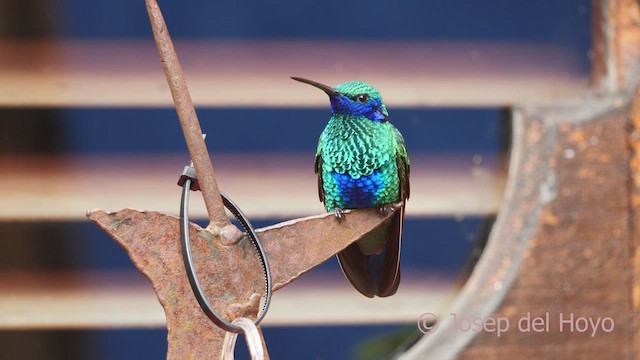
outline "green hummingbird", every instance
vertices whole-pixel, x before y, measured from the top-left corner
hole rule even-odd
[[[395,210],[392,218],[336,255],[346,277],[357,290],[367,297],[384,297],[393,295],[397,290],[400,280],[400,249],[405,202],[409,197],[409,161],[403,136],[388,120],[388,113],[379,91],[365,82],[351,81],[332,87],[304,78],[292,77],[292,79],[311,85],[322,90],[329,96],[332,114],[320,137],[316,153],[315,170],[318,176],[319,197],[327,211],[334,211],[338,220],[342,219],[344,209],[378,207],[383,215],[390,210]]]

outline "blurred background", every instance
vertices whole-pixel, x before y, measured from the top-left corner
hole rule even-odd
[[[585,0],[522,2],[491,0],[480,3],[457,1],[348,2],[329,0],[321,2],[199,1],[159,1],[181,58],[222,189],[236,201],[258,227],[324,211],[317,197],[313,163],[318,137],[330,115],[328,101],[323,93],[288,79],[298,75],[329,84],[357,79],[369,82],[382,92],[393,123],[404,134],[412,163],[412,197],[409,202],[402,251],[403,283],[394,298],[369,300],[350,288],[333,258],[275,295],[263,329],[271,357],[311,359],[385,358],[397,346],[410,344],[416,337],[415,321],[423,313],[444,313],[481,252],[489,227],[500,205],[507,170],[510,129],[509,106],[575,93],[589,84],[591,4]],[[122,249],[83,216],[89,209],[119,210],[129,206],[177,215],[180,190],[175,183],[188,155],[152,39],[144,1],[0,0],[0,351],[5,359],[160,359],[167,353],[164,315],[145,279],[138,273]],[[205,215],[203,204],[194,204],[193,215],[202,225]],[[238,341],[238,358],[247,358],[243,342]]]

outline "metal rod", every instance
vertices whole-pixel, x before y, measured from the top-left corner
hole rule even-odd
[[[145,0],[154,37],[166,77],[174,102],[190,155],[197,173],[202,194],[209,217],[211,230],[215,233],[222,236],[228,240],[238,237],[239,230],[232,225],[225,214],[225,210],[209,155],[204,141],[202,132],[186,81],[162,14],[156,0]]]

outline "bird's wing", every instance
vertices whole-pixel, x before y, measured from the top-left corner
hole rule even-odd
[[[337,254],[339,264],[345,276],[355,289],[367,297],[372,298],[377,294],[377,288],[372,283],[369,267],[369,259],[370,255],[365,254],[359,246],[357,242],[351,244],[346,248]]]
[[[401,133],[395,128],[396,146],[396,162],[398,167],[398,171],[400,192],[400,200],[404,201],[409,198],[410,194],[410,163],[406,148],[405,142],[403,137]]]
[[[387,229],[382,269],[379,273],[382,275],[378,282],[376,291],[376,295],[382,297],[390,296],[396,293],[400,280],[400,252],[405,206],[406,201],[409,197],[410,193],[409,177],[410,175],[409,158],[407,154],[404,138],[398,130],[394,128],[395,132],[396,146],[396,163],[398,168],[400,200],[403,204],[395,212],[391,218]]]
[[[390,296],[396,293],[401,278],[400,265],[401,237],[402,237],[405,204],[404,200],[402,206],[395,211],[390,220],[389,227],[387,234],[382,265],[381,276],[378,281],[377,292],[377,296],[382,297]]]
[[[314,166],[314,170],[317,175],[317,181],[319,200],[324,203],[325,197],[324,199],[324,194],[323,179],[322,172],[323,162],[321,154],[322,154],[322,141],[320,140],[318,144]]]
[[[337,254],[342,271],[354,288],[367,297],[387,297],[396,293],[400,279],[400,245],[405,206],[401,206],[386,220],[373,229],[359,240]]]

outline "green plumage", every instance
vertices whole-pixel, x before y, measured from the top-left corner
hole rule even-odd
[[[404,169],[409,163],[403,137],[390,122],[374,122],[362,116],[344,115],[334,114],[320,137],[316,155],[323,168],[316,169],[322,181],[321,198],[327,210],[331,211],[337,208],[341,209],[374,206],[398,202],[409,197],[401,190],[408,190],[408,182],[407,173]],[[371,189],[368,199],[355,199],[351,197],[346,197],[344,187],[335,177],[333,173],[344,174],[355,180],[365,177],[369,177],[376,172],[375,180],[380,182],[368,188],[366,182],[353,181],[354,187],[360,185],[365,189]],[[403,168],[400,172],[399,165]]]
[[[402,135],[388,120],[388,113],[378,90],[363,82],[357,81],[346,82],[333,88],[307,79],[293,78],[321,89],[328,94],[331,102],[332,115],[319,140],[316,155],[315,170],[318,175],[318,195],[328,211],[335,211],[339,219],[342,209],[355,209],[375,206],[382,208],[388,204],[401,203],[392,216],[357,242],[352,244],[338,254],[338,259],[345,275],[355,288],[367,297],[393,295],[397,290],[400,279],[399,264],[404,205],[409,196],[409,160]]]

